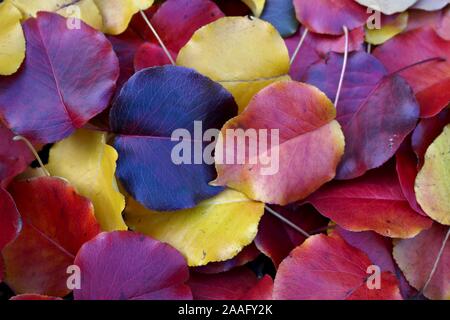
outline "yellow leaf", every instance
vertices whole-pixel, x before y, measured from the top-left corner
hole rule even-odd
[[[125,31],[128,25],[131,20],[132,16],[140,10],[144,10],[148,8],[153,4],[154,0],[94,0],[102,15],[103,19],[103,32],[110,34],[116,35],[121,33]]]
[[[425,157],[425,162],[416,179],[415,189],[417,200],[425,212],[434,220],[445,225],[450,225],[450,124],[444,128],[443,133],[437,137],[427,150]]]
[[[130,197],[125,210],[125,220],[130,228],[164,242],[168,243],[177,249],[186,257],[189,266],[198,266],[205,265],[210,262],[224,261],[232,258],[236,255],[247,245],[251,243],[257,234],[258,224],[264,212],[264,203],[252,201],[239,192],[229,189],[212,198],[202,202],[195,208],[171,212],[157,212],[146,209]]]
[[[20,23],[21,15],[20,11],[15,8],[9,1],[7,1],[0,4],[0,75],[10,75],[16,72],[22,63],[25,57],[25,40],[21,25]]]
[[[374,45],[379,45],[387,41],[395,36],[405,30],[408,24],[408,14],[409,13],[405,12],[397,16],[392,22],[382,25],[381,29],[368,29],[366,26],[366,33],[365,37],[367,42]]]
[[[232,93],[239,107],[241,113],[252,97],[263,88],[277,81],[291,79],[287,75],[290,66],[288,51],[282,38],[271,24],[256,18],[238,17],[224,17],[198,30],[187,44],[181,49],[176,64],[194,69],[221,84]]]
[[[59,14],[65,17],[69,18],[76,18],[80,19],[95,29],[100,30],[103,28],[103,19],[101,14],[98,8],[95,3],[91,0],[82,0],[74,4],[55,11]]]
[[[127,227],[123,220],[122,213],[125,206],[125,198],[118,190],[117,184],[114,175],[116,167],[117,153],[114,148],[106,144],[106,133],[81,129],[69,137],[59,142],[52,147],[50,151],[49,162],[47,168],[51,175],[65,178],[75,187],[80,194],[88,198],[94,203],[95,215],[103,231],[123,230],[127,230]]]
[[[255,16],[258,17],[260,16],[264,8],[265,4],[265,0],[242,0],[252,11]]]
[[[119,34],[125,31],[133,15],[140,10],[144,10],[148,8],[153,4],[154,0],[11,0],[14,5],[21,11],[24,19],[36,16],[38,11],[43,11],[56,12],[66,17],[77,17],[93,27],[109,34]]]

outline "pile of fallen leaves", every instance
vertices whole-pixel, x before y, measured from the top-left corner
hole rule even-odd
[[[450,106],[450,8],[448,0],[166,0],[4,0],[0,5],[0,278],[2,295],[17,299],[310,299],[450,299]],[[271,143],[257,161],[217,161],[217,155],[235,157],[224,138],[229,130],[255,130],[258,134],[243,141],[249,147],[263,129],[279,131],[279,145]],[[189,135],[182,156],[186,160],[208,152],[216,161],[173,162],[173,154],[181,142],[172,138],[179,128]],[[196,126],[200,122],[203,132],[222,130],[222,135],[210,135],[208,141],[215,141],[215,151],[203,140],[198,149]],[[271,160],[279,155],[277,171],[264,175],[262,159]],[[254,155],[245,153],[242,160],[254,160]]]

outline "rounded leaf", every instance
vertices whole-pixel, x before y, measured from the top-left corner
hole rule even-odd
[[[287,75],[289,71],[289,58],[288,51],[282,38],[271,24],[256,18],[244,17],[224,17],[198,30],[187,44],[180,51],[177,60],[178,65],[192,68],[221,84],[232,93],[241,111],[245,108],[252,97],[260,90],[273,82],[289,79]]]
[[[127,230],[127,227],[122,218],[122,212],[125,206],[125,197],[119,192],[115,176],[117,153],[114,148],[106,144],[106,133],[98,131],[92,131],[84,129],[80,129],[69,137],[57,143],[50,149],[49,162],[46,167],[51,175],[61,177],[67,179],[77,190],[82,195],[90,199],[94,206],[95,215],[103,231]]]
[[[59,140],[69,135],[107,107],[114,90],[119,73],[118,61],[110,43],[103,34],[82,23],[80,29],[71,30],[67,28],[66,19],[54,13],[40,12],[36,18],[28,19],[23,25],[27,41],[27,53],[24,65],[20,72],[8,77],[0,77],[0,113],[4,118],[7,124],[15,133],[25,136],[33,141],[47,143]]]
[[[417,176],[415,184],[415,189],[417,200],[424,211],[434,220],[445,225],[450,225],[450,136],[450,124],[445,127],[443,131],[428,148],[425,157],[424,165]]]
[[[381,272],[381,289],[370,289],[368,284],[368,267],[373,264],[364,252],[349,245],[339,236],[330,237],[323,235],[316,235],[309,238],[301,245],[292,251],[289,257],[282,262],[277,273],[274,284],[274,299],[291,300],[313,300],[317,299],[336,300],[402,300],[397,281],[394,275],[389,272]]]
[[[68,277],[67,268],[73,264],[74,258],[82,244],[97,235],[100,229],[94,216],[93,207],[89,200],[77,194],[74,188],[69,185],[65,180],[59,178],[41,177],[13,183],[9,189],[22,216],[23,226],[21,233],[15,241],[6,246],[2,253],[4,260],[6,277],[5,281],[16,294],[32,292],[38,294],[63,297],[70,292],[66,283]]]
[[[0,3],[0,15],[2,18],[0,22],[0,43],[2,44],[0,47],[0,75],[11,75],[17,71],[25,58],[25,39],[20,22],[21,16],[20,11],[9,2]]]
[[[202,202],[192,209],[183,210],[172,212],[156,212],[147,210],[131,199],[129,199],[125,216],[126,222],[131,229],[138,231],[159,240],[170,244],[182,253],[186,257],[189,266],[201,266],[212,262],[223,261],[233,258],[247,245],[251,243],[256,236],[259,222],[264,212],[264,204],[250,200],[242,194],[233,190],[226,190],[216,196]]]
[[[340,127],[335,119],[335,108],[326,95],[313,86],[292,81],[283,81],[269,86],[256,95],[242,114],[228,121],[222,129],[217,143],[215,159],[218,177],[212,184],[231,187],[244,193],[252,199],[268,203],[283,205],[303,199],[327,182],[334,178],[336,168],[344,151],[344,138]]]
[[[126,231],[114,231],[116,232],[102,233],[82,246],[75,259],[75,263],[80,269],[82,275],[81,280],[81,288],[74,290],[74,300],[188,300],[193,298],[188,286],[184,284],[188,280],[189,274],[186,262],[182,255],[170,246],[140,234]]]
[[[206,163],[203,158],[204,151],[208,142],[203,140],[203,132],[210,129],[219,129],[230,118],[236,114],[237,107],[232,96],[220,85],[192,70],[183,67],[166,66],[145,69],[135,74],[123,87],[113,104],[110,114],[111,130],[117,134],[114,145],[119,154],[117,174],[126,190],[139,202],[150,209],[165,211],[192,208],[199,202],[219,193],[223,189],[210,186],[209,182],[214,179],[216,174],[213,166]],[[177,150],[182,149],[178,155]]]
[[[365,8],[359,5],[353,0],[317,0],[313,1],[297,0],[293,1],[295,7],[297,19],[310,31],[323,34],[338,35],[344,34],[343,26],[345,26],[350,30],[363,26],[366,22],[369,16],[366,12]]]

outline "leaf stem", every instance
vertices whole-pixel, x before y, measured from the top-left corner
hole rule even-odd
[[[49,177],[51,176],[47,169],[45,167],[38,153],[29,140],[22,136],[18,135],[13,137],[13,141],[23,141],[27,146],[33,154],[38,162],[42,171],[44,175]]]
[[[410,65],[408,65],[397,70],[389,74],[389,76],[391,76],[402,72],[410,68],[412,68],[419,65],[434,61],[441,62],[445,62],[446,60],[445,58],[441,57],[432,57],[434,58],[430,58],[419,61]]]
[[[345,44],[344,59],[342,68],[338,87],[334,103],[335,108],[337,108],[342,88],[345,73],[347,65],[349,46],[349,32],[347,27],[343,25],[343,28],[345,36]]]
[[[307,238],[311,236],[311,235],[301,228],[274,210],[268,206],[266,204],[265,208],[267,211],[286,224],[300,233]]]
[[[444,239],[442,243],[442,245],[438,253],[437,257],[430,273],[421,291],[421,294],[423,294],[427,288],[431,281],[437,269],[439,262],[442,257],[446,244],[450,236],[450,228],[449,228]]]
[[[371,51],[372,47],[371,43],[367,43],[367,53],[370,54],[371,54]]]
[[[164,52],[168,58],[172,65],[176,65],[176,64],[171,55],[169,51],[160,37],[157,32],[154,28],[149,20],[146,15],[144,11],[140,10],[140,13],[142,17],[154,35],[161,46]]]
[[[292,56],[290,62],[290,64],[291,66],[294,62],[303,43],[308,33],[308,29],[306,27],[305,29],[296,48]]]

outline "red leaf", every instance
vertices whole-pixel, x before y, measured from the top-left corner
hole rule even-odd
[[[363,299],[370,300],[378,300],[385,299],[398,300],[402,299],[399,291],[397,279],[389,272],[381,272],[381,289],[369,289],[367,282],[369,274],[367,268],[373,264],[365,253],[347,244],[342,238],[337,235],[330,237],[323,235],[316,235],[307,239],[303,244],[292,251],[289,257],[282,262],[275,279],[274,288],[274,299],[301,300],[308,299],[359,300]]]
[[[166,46],[170,50],[177,53],[191,38],[195,31],[203,26],[225,16],[213,1],[207,0],[166,0],[160,7],[150,20],[152,24]],[[153,43],[157,43],[153,35],[147,34],[151,38]]]
[[[366,253],[369,258],[373,263],[381,268],[381,271],[387,271],[397,276],[399,283],[402,296],[406,299],[417,293],[407,282],[402,272],[398,269],[393,257],[392,254],[393,247],[391,239],[383,237],[376,233],[371,231],[359,232],[354,232],[348,231],[338,226],[332,232],[337,232],[348,244]]]
[[[0,251],[9,243],[15,239],[20,231],[22,226],[21,218],[13,199],[8,192],[1,188],[0,189]]]
[[[22,216],[23,228],[17,239],[5,247],[3,254],[5,264],[6,282],[15,293],[34,293],[55,296],[64,296],[71,291],[66,286],[67,276],[67,267],[73,264],[74,258],[82,244],[98,234],[100,228],[94,216],[93,207],[89,200],[77,194],[74,188],[69,185],[66,181],[59,178],[41,177],[13,183],[9,189]]]
[[[343,28],[345,26],[350,30],[363,26],[366,22],[369,16],[366,12],[366,8],[361,6],[352,0],[318,0],[312,1],[298,0],[294,0],[294,6],[296,11],[296,15],[299,21],[311,31],[323,34],[340,35],[344,33]]]
[[[24,171],[33,159],[33,155],[25,144],[21,141],[13,141],[14,133],[4,126],[4,125],[0,119],[0,187],[6,187],[14,177]]]
[[[448,227],[434,223],[431,228],[420,233],[416,238],[401,240],[395,244],[394,251],[394,257],[409,283],[418,290],[423,290],[424,286],[428,279],[438,256],[438,253],[441,248],[446,235],[448,231]],[[428,298],[433,299],[449,299],[450,295],[450,242],[447,241],[435,272],[423,294]]]
[[[417,156],[419,160],[419,168],[422,167],[426,151],[432,142],[442,133],[443,129],[446,125],[450,123],[450,108],[446,108],[434,117],[422,119],[417,126],[412,135],[412,147]]]
[[[120,74],[119,78],[117,82],[117,89],[120,89],[127,80],[133,75],[135,71],[134,66],[134,62],[135,56],[138,50],[144,41],[132,28],[128,28],[125,32],[117,36],[108,36],[108,40],[110,41],[117,56],[119,61],[120,70]]]
[[[412,209],[413,209],[418,213],[424,216],[427,216],[418,203],[416,198],[415,193],[414,187],[416,178],[418,173],[417,166],[417,158],[413,152],[410,145],[410,138],[406,139],[402,145],[399,149],[396,154],[396,169],[400,184],[402,190],[404,195],[408,201]]]
[[[192,273],[188,283],[191,288],[193,294],[194,300],[249,300],[253,298],[259,300],[267,298],[271,296],[272,287],[270,283],[272,279],[267,279],[267,277],[258,280],[255,274],[250,270],[244,267],[240,267],[224,273],[214,274],[208,275],[204,274]]]
[[[162,48],[155,44],[147,42],[142,44],[137,51],[134,60],[134,68],[136,72],[148,67],[161,66],[171,64],[169,59]],[[174,60],[177,55],[171,51],[170,53]]]
[[[409,85],[399,76],[385,76],[386,71],[379,61],[367,53],[357,52],[350,56],[341,95],[337,109],[337,119],[342,126],[346,141],[345,152],[343,158],[338,167],[336,175],[337,179],[349,179],[361,176],[368,170],[381,166],[392,157],[406,136],[415,128],[419,113],[419,107]],[[330,99],[335,99],[344,57],[337,54],[331,54],[329,59],[311,66],[305,79],[325,92]]]
[[[0,113],[4,118],[7,124],[13,131],[26,137],[35,142],[50,143],[66,137],[77,128],[81,127],[88,121],[107,107],[114,91],[119,72],[118,61],[110,43],[102,33],[81,22],[81,29],[70,30],[67,26],[67,20],[58,14],[42,12],[37,17],[26,20],[23,26],[27,44],[25,61],[20,71],[9,77],[0,77]]]
[[[258,233],[255,242],[257,248],[272,260],[277,268],[283,259],[287,257],[290,252],[304,241],[306,237],[266,211],[258,227]],[[312,231],[328,225],[328,220],[322,216],[310,205],[305,205],[293,209],[286,207],[273,206],[274,210],[307,232]]]
[[[424,27],[430,27],[434,29],[440,37],[446,40],[450,40],[450,7],[443,10],[430,11],[432,12],[420,10],[412,10],[408,11],[408,25],[406,31],[412,30]]]
[[[343,35],[338,36],[332,35],[321,34],[310,32],[305,39],[305,43],[308,43],[315,48],[318,53],[322,56],[326,55],[330,52],[345,53],[345,36]],[[363,27],[359,27],[349,32],[349,45],[348,52],[358,51],[362,49],[363,47],[365,33]],[[302,28],[301,33],[304,29]]]
[[[79,300],[157,300],[192,299],[190,289],[184,284],[189,276],[187,264],[183,256],[176,250],[170,246],[143,235],[126,231],[115,231],[117,232],[102,233],[90,241],[84,244],[78,253],[74,263],[81,268],[81,289],[74,290],[74,299]]]
[[[369,172],[363,177],[347,181],[334,181],[326,185],[306,200],[315,206],[317,210],[344,228],[351,231],[374,231],[384,236],[406,238],[413,237],[423,230],[431,226],[431,220],[416,213],[410,206],[402,191],[394,168],[390,165]]]
[[[411,67],[400,73],[408,82],[412,87],[420,104],[421,110],[421,117],[431,117],[439,113],[442,109],[446,107],[450,101],[450,42],[445,40],[438,36],[434,30],[421,28],[401,34],[388,41],[375,49],[374,54],[387,68],[391,73],[425,60],[435,58],[439,58],[446,59],[446,61],[431,61]],[[403,52],[400,59],[399,52]]]

